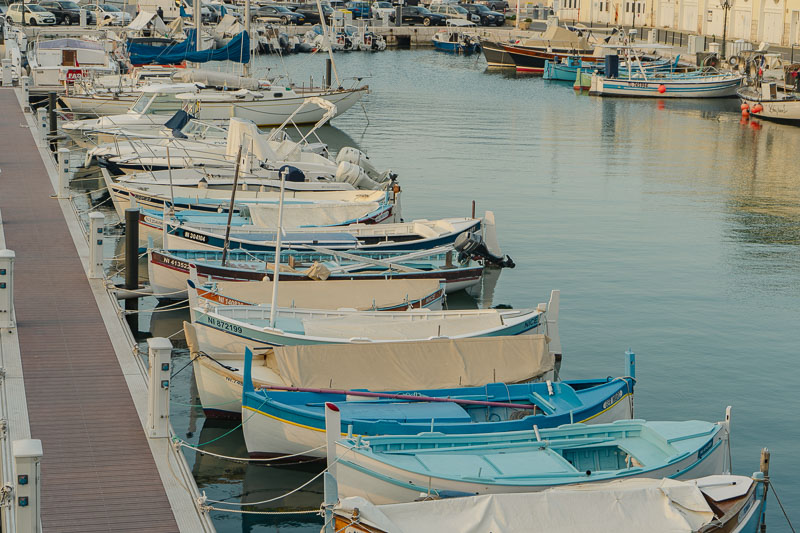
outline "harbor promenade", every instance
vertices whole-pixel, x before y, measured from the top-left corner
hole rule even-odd
[[[81,233],[76,240],[77,218],[65,216],[63,201],[53,198],[52,169],[30,128],[32,121],[22,113],[15,90],[0,88],[0,171],[0,207],[6,247],[16,253],[14,280],[16,323],[30,426],[30,437],[42,441],[41,482],[41,511],[43,532],[147,531],[151,532],[208,531],[201,516],[193,508],[192,494],[181,488],[186,481],[176,479],[174,459],[170,459],[168,439],[147,439],[142,425],[142,408],[144,380],[128,344],[126,354],[119,321],[116,315],[108,316],[111,300],[102,301],[105,290],[102,280],[87,280],[78,244],[85,239]]]

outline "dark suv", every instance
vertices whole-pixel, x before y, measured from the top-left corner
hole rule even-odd
[[[318,8],[316,4],[295,4],[287,6],[296,13],[305,17],[305,22],[312,24],[317,24],[321,22]],[[334,11],[328,4],[323,3],[322,6],[326,21],[330,21]]]
[[[77,3],[67,0],[47,0],[39,3],[40,6],[54,15],[56,19],[56,24],[65,24],[69,25],[74,23],[77,24],[80,22],[80,8]],[[94,15],[89,11],[87,11],[87,24],[94,24]]]
[[[447,18],[443,15],[433,13],[426,8],[419,6],[408,6],[402,8],[402,23],[405,24],[413,25],[417,23],[421,23],[425,26],[438,25],[444,25]],[[396,15],[392,13],[389,17],[391,22],[395,22]]]
[[[458,4],[467,9],[472,14],[477,14],[480,18],[480,24],[484,26],[496,25],[497,26],[503,26],[505,22],[505,18],[503,14],[489,9],[486,5],[480,4]]]

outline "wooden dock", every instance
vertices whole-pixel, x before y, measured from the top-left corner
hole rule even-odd
[[[182,498],[191,505],[192,494],[175,495],[175,474],[163,467],[170,448],[165,438],[158,449],[145,435],[141,419],[141,392],[130,384],[144,381],[120,364],[118,342],[99,308],[97,286],[89,284],[71,227],[77,220],[68,221],[59,200],[55,199],[50,175],[30,128],[31,121],[21,111],[15,91],[4,88],[0,90],[0,147],[0,205],[6,247],[16,252],[14,280],[17,329],[32,438],[42,440],[41,514],[44,532],[148,531],[153,532],[207,530],[199,517],[187,518],[187,506],[178,510],[174,503]]]

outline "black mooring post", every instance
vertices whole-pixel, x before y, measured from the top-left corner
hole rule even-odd
[[[125,257],[125,289],[137,291],[139,287],[139,259],[138,255],[139,243],[139,209],[130,208],[125,211],[126,240]],[[138,334],[138,314],[134,313],[127,316],[129,325],[134,334]],[[125,307],[126,311],[139,309],[139,298],[125,298]]]
[[[332,62],[330,58],[326,58],[326,78],[325,76],[326,83],[326,87],[324,88],[330,88],[332,84]]]
[[[56,103],[57,96],[55,92],[48,92],[48,108],[49,130],[50,142],[51,150],[55,152],[55,141],[53,140],[57,133]]]

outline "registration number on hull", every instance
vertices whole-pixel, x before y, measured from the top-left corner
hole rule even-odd
[[[243,329],[241,326],[235,325],[213,317],[207,316],[205,321],[210,325],[214,327],[225,331],[229,331],[233,333],[243,333]]]

